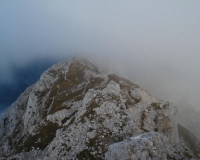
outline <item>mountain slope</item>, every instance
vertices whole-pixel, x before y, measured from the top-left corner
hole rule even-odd
[[[39,81],[34,85],[26,90],[11,107],[4,111],[0,117],[0,149],[1,151],[0,156],[19,159],[24,156],[30,159],[38,158],[43,159],[104,159],[110,145],[124,140],[131,137],[147,132],[154,131],[153,134],[158,138],[160,137],[154,132],[159,132],[165,136],[169,146],[166,151],[164,157],[179,159],[195,157],[192,152],[182,140],[179,141],[176,118],[177,112],[177,108],[168,103],[151,96],[138,86],[127,80],[116,75],[106,73],[100,70],[87,60],[73,57],[70,61],[59,63],[55,65],[43,73]]]
[[[58,61],[53,59],[46,58],[44,59],[40,59],[34,60],[28,64],[20,67],[13,64],[9,64],[11,65],[10,70],[12,70],[12,74],[10,73],[7,74],[12,76],[13,77],[6,80],[3,79],[4,76],[0,73],[1,74],[0,81],[0,113],[13,103],[18,98],[21,93],[25,91],[26,88],[33,84],[37,82],[43,72]]]
[[[198,139],[189,131],[184,127],[182,125],[178,124],[178,131],[180,138],[182,138],[185,142],[186,144],[187,142],[188,147],[192,149],[191,150],[195,153],[193,154],[197,157],[200,157],[200,143]]]

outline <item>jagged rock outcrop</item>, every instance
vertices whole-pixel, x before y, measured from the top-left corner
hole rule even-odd
[[[180,153],[187,153],[191,159],[193,156],[192,152],[188,149],[184,143],[179,144],[179,139],[176,120],[177,108],[168,103],[151,96],[139,87],[128,80],[113,74],[109,74],[101,71],[92,64],[86,60],[78,58],[72,58],[71,61],[58,63],[43,73],[39,81],[34,85],[26,90],[12,106],[3,112],[0,117],[0,134],[1,138],[0,145],[0,157],[10,159],[14,158],[19,159],[84,159],[104,159],[110,145],[143,133],[153,131],[158,132],[164,135],[169,144],[175,146],[174,151],[179,145]],[[186,156],[177,153],[180,157],[184,158]]]

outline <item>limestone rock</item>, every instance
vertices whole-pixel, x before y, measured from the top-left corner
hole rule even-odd
[[[128,80],[113,74],[103,72],[87,60],[79,58],[73,58],[69,61],[56,64],[42,74],[40,79],[37,83],[26,90],[11,107],[4,111],[0,116],[0,159],[30,159],[52,160],[57,159],[104,159],[107,151],[107,156],[112,153],[107,149],[119,143],[115,142],[123,141],[121,143],[126,144],[124,140],[141,134],[145,132],[155,131],[160,133],[152,133],[141,135],[147,139],[145,140],[138,137],[133,138],[135,143],[141,144],[154,147],[149,150],[139,151],[142,149],[138,146],[133,147],[135,151],[120,153],[125,156],[121,159],[131,158],[136,160],[138,156],[144,159],[154,153],[154,149],[157,149],[156,154],[165,153],[163,158],[167,158],[165,148],[171,145],[176,146],[171,150],[177,150],[181,153],[194,157],[183,138],[181,140],[178,134],[176,118],[177,112],[177,108],[168,103],[151,96],[135,84]],[[150,141],[151,137],[159,144],[156,146]],[[185,157],[181,154],[177,156]],[[163,141],[163,146],[160,145]]]
[[[132,98],[137,102],[139,102],[140,101],[142,97],[139,92],[140,91],[134,90],[132,90],[131,93]]]
[[[122,160],[120,159],[127,160],[155,160],[180,159],[178,160],[183,159],[189,158],[181,155],[176,152],[176,151],[169,142],[166,137],[161,134],[157,132],[147,132],[149,133],[144,133],[140,135],[133,137],[132,137],[121,142],[115,143],[109,146],[108,151],[105,155],[105,159],[108,160]]]

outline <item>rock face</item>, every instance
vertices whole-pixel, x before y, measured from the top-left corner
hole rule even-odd
[[[3,159],[52,159],[105,159],[105,152],[107,157],[112,157],[115,153],[111,151],[113,147],[117,146],[124,145],[125,139],[147,132],[152,133],[141,135],[140,137],[144,136],[148,139],[155,139],[158,146],[162,146],[158,152],[159,155],[163,150],[171,148],[175,151],[179,148],[176,157],[187,158],[195,157],[194,156],[183,140],[179,140],[176,118],[177,108],[168,103],[151,96],[139,87],[128,80],[113,74],[109,74],[101,71],[92,64],[86,60],[78,58],[72,58],[69,62],[58,63],[43,73],[39,81],[34,85],[26,90],[11,107],[4,111],[0,117],[0,156]],[[127,140],[127,145],[139,143],[135,136],[134,141]],[[150,143],[150,141],[144,141],[144,143]],[[151,154],[145,152],[146,156]],[[133,160],[135,155],[131,155]],[[122,141],[121,143],[115,143]],[[166,145],[162,144],[166,142]]]
[[[125,140],[121,142],[115,143],[109,146],[108,151],[106,154],[105,159],[108,160],[122,160],[120,159],[127,160],[131,160],[142,159],[147,160],[145,159],[152,160],[157,160],[178,159],[182,159],[182,157],[178,154],[177,154],[175,149],[170,145],[166,137],[161,134],[157,132],[147,132],[149,133],[144,133],[140,135],[131,138],[127,140]]]

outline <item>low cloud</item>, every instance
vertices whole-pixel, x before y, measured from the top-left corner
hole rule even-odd
[[[155,1],[107,1],[94,1],[90,0],[86,2],[80,1],[67,2],[63,0],[58,2],[52,1],[37,1],[29,2],[20,0],[16,2],[2,1],[0,7],[0,74],[1,74],[0,81],[7,82],[13,78],[13,66],[23,66],[38,58],[47,58],[65,60],[74,55],[79,55],[88,57],[98,64],[102,66],[102,64],[137,83],[152,94],[173,102],[178,105],[181,105],[180,99],[186,94],[194,107],[199,108],[199,83],[200,79],[199,72],[200,65],[199,61],[200,57],[199,50],[200,52],[200,33],[199,31],[200,23],[198,19],[200,12],[198,7],[200,2],[196,0],[192,1],[165,1],[161,2]]]

